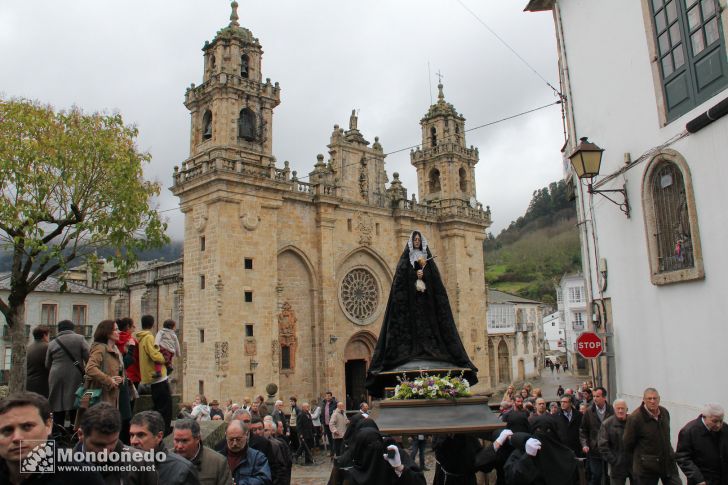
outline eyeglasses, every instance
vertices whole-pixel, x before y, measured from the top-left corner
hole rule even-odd
[[[245,437],[230,437],[226,439],[228,443],[235,443],[239,442],[241,443],[245,441]]]

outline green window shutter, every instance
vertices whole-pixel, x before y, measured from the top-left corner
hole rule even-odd
[[[650,4],[660,71],[664,94],[668,123],[728,87],[728,66],[726,62],[725,40],[720,21],[720,12],[716,0],[651,0]]]

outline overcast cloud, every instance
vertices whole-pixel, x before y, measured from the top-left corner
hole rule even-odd
[[[351,109],[359,110],[359,128],[370,142],[378,135],[385,153],[420,143],[419,121],[432,101],[427,73],[430,62],[435,100],[438,69],[444,75],[445,96],[466,119],[467,129],[556,101],[553,92],[468,12],[457,0],[239,0],[240,23],[258,37],[263,47],[263,76],[280,83],[282,103],[274,112],[273,132],[274,152],[280,167],[286,159],[300,175],[309,173],[319,152],[324,154],[334,123],[346,127]],[[118,111],[140,129],[139,146],[154,156],[145,173],[164,187],[157,204],[161,210],[176,208],[179,202],[169,191],[173,168],[189,156],[189,113],[182,104],[187,86],[201,83],[203,62],[201,47],[229,22],[230,6],[228,0],[122,0],[4,0],[0,5],[0,92],[6,97],[24,97],[47,102],[60,109],[76,105],[87,111]],[[533,191],[561,178],[560,148],[563,143],[560,108],[554,107],[466,134],[467,143],[480,149],[480,161],[476,168],[478,201],[491,207],[495,235],[526,210]],[[557,85],[556,51],[551,14],[522,12],[527,0],[461,0],[551,83]],[[398,171],[409,192],[416,191],[416,175],[406,151],[386,157],[388,174]],[[181,238],[183,220],[178,210],[166,211],[172,238]]]

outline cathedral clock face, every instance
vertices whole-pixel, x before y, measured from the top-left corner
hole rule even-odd
[[[380,296],[379,285],[373,274],[368,270],[364,268],[355,268],[348,272],[341,282],[339,292],[339,299],[341,307],[348,318],[353,322],[359,325],[365,325],[371,323],[376,317],[378,313]]]

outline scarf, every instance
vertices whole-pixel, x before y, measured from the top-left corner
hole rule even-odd
[[[226,448],[226,456],[229,468],[233,473],[239,464],[247,458],[247,453],[248,447],[247,446],[239,452],[234,452],[228,448]]]

